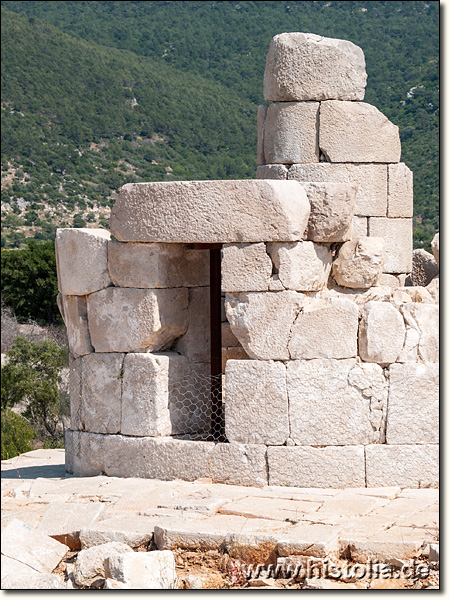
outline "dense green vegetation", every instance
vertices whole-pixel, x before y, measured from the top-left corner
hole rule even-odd
[[[439,5],[438,1],[356,1],[130,2],[2,1],[2,150],[3,200],[12,208],[4,222],[2,246],[19,247],[27,236],[53,240],[55,225],[82,226],[91,223],[105,226],[115,190],[126,181],[254,177],[256,165],[256,106],[263,101],[262,85],[266,54],[272,36],[283,31],[307,31],[350,40],[364,49],[368,75],[366,98],[400,127],[404,160],[415,173],[415,245],[427,247],[438,226],[439,181],[438,164],[439,89]]]

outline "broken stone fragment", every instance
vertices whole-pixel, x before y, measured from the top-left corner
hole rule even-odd
[[[439,267],[439,231],[434,237],[431,243],[431,246],[433,254],[438,265]]]
[[[278,279],[281,284],[281,289],[288,289],[298,291],[317,291],[322,289],[327,282],[331,267],[332,255],[329,246],[308,241],[303,242],[281,243],[271,243],[267,244],[267,250],[277,271]]]
[[[402,273],[410,273],[412,269],[412,220],[404,218],[385,218],[369,217],[369,237],[383,237],[385,241],[385,259],[383,272],[395,274]]]
[[[74,358],[76,358],[93,352],[93,348],[90,339],[87,314],[86,296],[66,296],[58,293],[57,301],[66,327],[69,349]]]
[[[414,286],[426,287],[439,273],[439,267],[433,255],[425,250],[423,249],[414,249],[412,255],[412,268],[411,279]]]
[[[153,551],[145,553],[124,553],[112,555],[106,558],[104,563],[106,578],[121,582],[125,584],[127,589],[177,589],[177,577],[175,567],[175,561],[173,553],[169,550]]]
[[[104,561],[109,557],[118,554],[133,552],[129,545],[118,542],[111,542],[84,549],[78,553],[75,565],[74,576],[75,581],[79,586],[99,588],[103,586],[105,579],[105,574]]]
[[[272,263],[266,251],[266,246],[263,242],[256,244],[224,244],[222,251],[222,261],[221,265],[222,279],[221,289],[225,292],[260,291],[267,291],[269,286],[269,282],[272,272]]]
[[[364,361],[374,363],[386,364],[395,362],[398,358],[403,348],[405,340],[405,325],[401,314],[391,303],[387,302],[371,301],[364,305],[362,312],[362,318],[359,327],[359,354]]]
[[[404,317],[406,324],[406,335],[404,347],[398,359],[398,362],[415,362],[419,359],[424,362],[437,363],[439,360],[439,306],[432,304],[427,304],[415,302],[410,302],[401,305],[400,310]]]
[[[385,243],[383,238],[371,237],[360,237],[344,243],[340,249],[338,256],[333,263],[332,273],[335,280],[340,286],[359,289],[367,289],[376,285],[383,268],[385,249]]]

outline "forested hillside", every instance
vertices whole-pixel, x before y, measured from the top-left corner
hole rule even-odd
[[[256,166],[256,109],[263,100],[262,89],[265,58],[271,37],[284,31],[302,31],[351,40],[364,50],[368,75],[366,101],[375,105],[400,127],[403,159],[414,172],[415,196],[415,245],[427,247],[438,226],[439,181],[438,164],[439,89],[439,1],[410,1],[230,2],[129,2],[2,1],[2,201],[5,208],[1,246],[18,247],[26,237],[53,239],[55,225],[83,226],[87,223],[105,224],[115,191],[126,181],[254,177]]]

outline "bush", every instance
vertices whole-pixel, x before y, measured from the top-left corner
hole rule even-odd
[[[23,453],[33,450],[32,442],[36,435],[35,429],[29,424],[25,418],[8,409],[1,409],[1,460],[6,460]]]

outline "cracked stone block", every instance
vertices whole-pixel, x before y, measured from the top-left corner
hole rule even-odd
[[[432,252],[436,261],[439,267],[439,231],[434,237],[431,243]]]
[[[175,342],[173,349],[187,357],[191,362],[209,362],[211,354],[210,327],[210,287],[200,287],[198,288],[190,288],[188,295],[189,301],[187,314],[188,318],[186,331]]]
[[[127,243],[111,241],[108,247],[108,263],[109,271],[113,284],[118,287],[135,288],[169,288],[209,286],[209,251],[203,250],[189,249],[183,244],[143,243]]]
[[[318,129],[319,102],[282,102],[282,103],[268,105],[265,120],[263,134],[264,162],[270,164],[286,164],[319,162]]]
[[[264,105],[258,106],[257,119],[257,165],[264,165],[266,162],[264,155],[264,128],[267,111],[268,106]],[[286,179],[287,177],[283,178]]]
[[[98,229],[84,229],[80,228],[68,229],[57,229],[55,243],[58,278],[58,290],[65,295],[86,295],[110,286],[111,282],[107,265],[108,243],[110,236],[109,231]]]
[[[372,487],[397,485],[403,488],[416,488],[439,487],[439,445],[424,444],[390,445],[382,444],[380,445],[370,445],[365,447],[366,459],[367,486]]]
[[[298,291],[317,291],[322,289],[327,282],[331,268],[332,256],[329,246],[315,243],[310,241],[302,241],[304,242],[282,243],[271,243],[267,244],[267,251],[271,258],[274,266],[278,273],[278,278],[283,288]]]
[[[394,364],[390,366],[389,406],[387,423],[386,440],[388,444],[437,444],[439,440],[439,364],[416,364],[408,363],[406,364]]]
[[[394,124],[374,106],[367,103],[329,100],[321,103],[320,110],[319,145],[328,162],[337,163],[347,162],[356,163],[396,163],[400,162],[401,149],[399,128]]]
[[[266,246],[263,242],[253,244],[224,244],[222,251],[222,260],[221,264],[222,282],[221,287],[222,291],[227,292],[258,291],[267,291],[269,286],[269,282],[272,272],[272,262],[266,252]]]
[[[90,339],[88,324],[86,298],[85,296],[67,296],[59,294],[57,299],[59,308],[65,324],[67,333],[69,349],[74,358],[88,354],[94,351]]]
[[[405,340],[405,326],[403,317],[397,309],[389,302],[371,301],[364,305],[362,312],[362,317],[359,327],[359,353],[362,359],[367,362],[386,364],[395,362],[398,358],[403,348]]]
[[[343,100],[363,100],[367,78],[363,50],[349,41],[325,37],[309,33],[294,33],[277,34],[271,42],[267,56],[264,78],[264,98],[270,101],[299,101],[332,99]]]
[[[259,360],[286,360],[290,358],[288,347],[292,325],[298,313],[306,298],[303,294],[291,291],[281,291],[283,292],[249,293],[241,293],[227,294],[225,303],[227,317],[234,334],[250,357]]]
[[[256,180],[192,181],[129,183],[123,186],[112,209],[110,222],[111,232],[119,241],[195,243],[245,243],[267,241],[294,241],[302,239],[309,216],[309,203],[303,189],[294,181]]]
[[[270,361],[247,361],[232,360],[227,363],[225,378],[225,429],[227,438],[231,442],[273,445],[283,445],[289,435],[288,402],[286,383],[286,368],[283,363]]]
[[[412,269],[412,220],[400,218],[393,219],[389,218],[381,218],[369,217],[369,237],[383,237],[385,241],[385,259],[383,272],[396,274],[399,273],[409,273]]]
[[[88,320],[92,344],[97,352],[118,352],[155,351],[167,349],[175,340],[186,332],[188,321],[188,290],[184,288],[160,289],[109,288],[89,295],[87,302]]]
[[[347,241],[341,246],[338,256],[333,263],[332,272],[335,280],[340,286],[358,289],[367,289],[377,284],[383,268],[385,252],[385,243],[383,238],[369,237],[354,237],[351,241]]]
[[[269,164],[271,165],[264,164],[260,164],[257,168],[256,175],[256,179],[263,179],[284,180],[288,179],[288,169],[285,165],[279,164]]]
[[[290,447],[284,446],[267,448],[267,452],[269,475],[269,485],[280,486],[293,486],[315,488],[365,487],[364,446],[352,446],[334,446],[320,447],[302,446]]]
[[[345,298],[318,298],[311,300],[302,307],[292,327],[288,347],[291,359],[298,359],[332,358],[337,359],[355,357],[357,353],[358,309],[357,304]]]
[[[338,360],[315,359],[292,361],[287,365],[287,382],[289,399],[290,435],[296,445],[307,446],[341,446],[359,444],[379,443],[384,441],[384,429],[388,390],[388,385],[382,368],[374,364],[356,363],[356,359]]]
[[[225,483],[230,485],[251,486],[263,486],[268,484],[267,476],[266,447],[261,444],[217,443],[213,447],[208,453],[206,461],[205,474],[209,477],[216,483]]]
[[[397,362],[415,362],[419,359],[427,363],[435,363],[439,362],[439,306],[434,304],[428,304],[416,302],[408,302],[400,305],[400,310],[406,322],[406,334],[404,347],[398,358]]]
[[[425,250],[423,249],[415,249],[412,254],[412,270],[411,277],[413,285],[416,286],[426,287],[439,273],[439,267],[433,255]]]
[[[387,216],[397,218],[411,218],[413,215],[413,172],[403,163],[388,165],[388,205]]]

